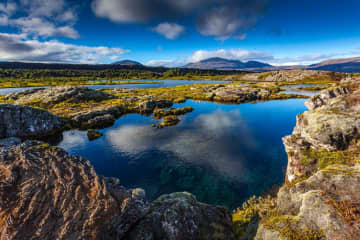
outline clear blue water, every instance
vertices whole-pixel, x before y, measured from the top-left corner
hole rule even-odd
[[[296,115],[305,111],[304,99],[290,99],[292,100],[262,102],[254,104],[227,105],[205,102],[188,101],[184,104],[176,104],[175,107],[186,106],[194,107],[194,112],[181,117],[181,121],[178,125],[161,129],[155,129],[150,126],[157,121],[148,116],[143,116],[136,114],[127,115],[117,120],[113,127],[100,130],[105,136],[92,142],[87,140],[86,132],[78,131],[69,131],[64,133],[64,138],[58,145],[73,154],[82,156],[90,160],[98,173],[105,176],[119,178],[122,185],[129,188],[140,187],[146,190],[149,200],[153,200],[162,194],[178,191],[187,191],[196,195],[198,200],[208,203],[222,205],[232,208],[241,206],[242,202],[254,195],[258,195],[270,188],[275,184],[282,184],[287,163],[287,158],[282,141],[282,137],[291,134],[296,122]]]
[[[147,82],[145,81],[154,82],[161,82],[159,83],[155,83],[133,84],[129,83],[131,84],[99,85],[84,85],[92,89],[96,89],[117,88],[138,88],[143,89],[152,88],[173,87],[182,85],[186,85],[204,83],[226,83],[230,81],[218,81],[196,80],[135,80],[138,81],[142,81]],[[4,88],[0,89],[0,95],[4,95],[28,89],[40,88],[38,87],[27,87],[25,88]],[[44,87],[47,88],[49,87]]]

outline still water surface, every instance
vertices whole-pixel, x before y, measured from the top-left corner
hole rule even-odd
[[[287,158],[281,138],[292,133],[296,120],[296,115],[305,111],[304,98],[279,101],[271,101],[252,104],[229,105],[194,101],[189,100],[184,104],[176,104],[175,107],[186,106],[191,106],[195,108],[194,112],[181,117],[181,122],[176,126],[159,129],[150,126],[157,121],[149,116],[143,116],[136,114],[127,115],[118,119],[112,127],[100,130],[105,136],[92,142],[87,140],[86,132],[78,131],[71,131],[65,132],[59,146],[73,154],[82,156],[90,160],[99,174],[109,177],[118,177],[122,185],[129,188],[140,187],[145,189],[149,200],[153,200],[162,194],[178,191],[187,191],[196,195],[198,200],[208,203],[223,205],[233,208],[240,206],[242,202],[251,196],[260,194],[274,185],[283,183]]]

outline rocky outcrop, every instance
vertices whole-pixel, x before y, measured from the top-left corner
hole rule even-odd
[[[161,109],[164,108],[168,108],[172,107],[173,103],[171,101],[163,100],[149,100],[151,101],[146,101],[139,104],[138,107],[139,112],[145,114],[149,114],[153,112],[155,108]]]
[[[74,126],[75,126],[82,129],[97,128],[102,128],[107,127],[113,125],[113,124],[117,118],[126,113],[125,109],[122,108],[118,106],[102,106],[100,107],[92,108],[84,111],[80,111],[76,113],[72,114],[71,113],[68,117],[73,121]]]
[[[302,230],[308,229],[317,230],[317,234],[321,233],[322,238],[309,235],[305,239],[327,239],[331,240],[360,239],[360,198],[359,194],[360,188],[360,165],[350,167],[339,165],[333,165],[318,172],[308,179],[291,187],[287,186],[282,187],[278,194],[278,207],[280,216],[287,216],[293,224],[292,228],[297,228],[300,234]],[[266,240],[273,239],[292,239],[286,237],[282,228],[286,223],[280,220],[274,221],[274,225],[270,229],[263,226],[258,229],[257,238]]]
[[[212,86],[206,89],[206,94],[211,101],[239,103],[260,100],[269,98],[272,92],[268,90],[261,88],[255,88],[238,84],[232,84],[228,85],[218,85]]]
[[[145,200],[145,192],[141,189],[128,190],[121,186],[118,180],[98,176],[89,162],[81,157],[71,156],[61,149],[37,141],[27,141],[21,144],[17,141],[0,148],[0,239],[90,239],[170,239],[176,239],[180,240],[195,239],[205,240],[210,239],[233,239],[231,217],[225,208],[203,204],[196,201],[195,197],[187,193],[176,193],[162,196],[149,205]]]
[[[309,100],[307,104],[310,110],[297,117],[297,124],[292,135],[284,138],[284,142],[289,160],[287,168],[286,182],[277,195],[277,201],[276,208],[272,209],[270,214],[264,214],[260,222],[255,239],[261,240],[290,239],[314,239],[335,240],[360,239],[360,163],[359,158],[360,154],[359,135],[360,124],[359,119],[359,93],[356,88],[339,87],[339,88],[327,90]]]
[[[125,235],[130,229],[143,215],[146,209],[143,191],[135,190],[127,190],[120,186],[118,180],[105,178],[97,175],[89,162],[82,158],[69,155],[61,149],[37,142],[26,141],[25,143],[8,148],[0,148],[0,239],[110,239],[123,239]]]
[[[163,109],[155,109],[153,113],[153,118],[156,119],[160,119],[166,116],[173,115],[177,116],[179,115],[183,115],[191,112],[195,109],[189,106],[185,106],[187,107],[177,108],[173,108],[169,110]]]
[[[297,123],[291,136],[287,136],[283,140],[288,155],[287,180],[292,181],[308,176],[318,170],[319,158],[327,154],[316,153],[320,150],[327,151],[347,150],[353,142],[360,138],[360,115],[359,110],[360,106],[359,95],[358,91],[351,91],[345,87],[341,87],[336,89],[326,90],[315,96],[307,101],[307,106],[311,109],[297,116]]]
[[[242,75],[239,80],[250,81],[255,81],[278,82],[305,82],[309,80],[320,81],[318,80],[329,81],[339,81],[346,75],[342,73],[336,73],[327,71],[307,70],[282,70],[278,71],[275,71],[259,73],[254,73]]]
[[[225,208],[208,205],[197,202],[194,196],[188,193],[172,193],[174,194],[164,195],[150,204],[148,213],[140,221],[129,233],[129,240],[147,239],[148,240],[162,239],[166,240],[175,239],[179,240],[186,239],[201,239],[206,240],[210,239],[217,240],[229,240],[234,239],[232,228],[231,218]]]
[[[58,117],[46,111],[38,109],[28,107],[13,105],[3,104],[5,105],[0,105],[0,138],[16,137],[23,138],[36,137],[40,137],[56,133],[54,132],[60,131],[63,125],[63,121]]]
[[[29,89],[8,94],[4,97],[4,100],[16,100],[22,97],[30,95],[36,93],[36,92],[44,90],[46,88],[32,88],[34,89]]]
[[[350,93],[350,90],[346,87],[336,87],[338,88],[331,89],[327,89],[323,91],[320,92],[320,94],[316,95],[305,102],[306,107],[307,107],[311,110],[322,106],[326,104],[329,104],[329,101],[334,98],[341,96],[344,96]]]
[[[36,103],[43,104],[51,105],[59,103],[64,101],[76,103],[93,100],[94,101],[98,101],[115,98],[115,97],[111,95],[104,92],[91,89],[86,87],[78,86],[62,86],[60,87],[56,87],[45,89],[40,90],[36,90],[32,93],[28,93],[24,96],[19,95],[14,103],[23,105]]]

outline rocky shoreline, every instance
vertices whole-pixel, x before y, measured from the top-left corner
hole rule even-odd
[[[84,129],[97,128],[112,124],[118,116],[132,112],[146,114],[155,113],[162,118],[190,112],[192,109],[164,110],[172,106],[174,99],[185,98],[196,98],[189,95],[196,95],[198,99],[236,103],[279,98],[278,89],[235,85],[215,85],[194,86],[192,92],[169,97],[166,93],[142,92],[117,89],[102,92],[80,87],[72,87],[38,90],[5,97],[9,104],[21,104],[26,106],[0,105],[0,135],[0,192],[0,239],[188,239],[253,239],[264,240],[287,239],[360,239],[360,151],[359,138],[360,82],[348,82],[340,86],[325,90],[307,101],[308,111],[298,116],[293,134],[283,139],[289,159],[285,183],[275,195],[251,199],[231,215],[226,208],[199,203],[194,196],[188,193],[175,193],[161,196],[151,203],[147,203],[143,189],[125,189],[119,180],[98,176],[89,162],[81,157],[71,156],[60,148],[30,139],[38,134],[45,135],[75,127]],[[37,109],[32,107],[39,107],[47,110]]]

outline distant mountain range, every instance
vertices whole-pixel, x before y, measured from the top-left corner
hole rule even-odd
[[[228,69],[235,70],[239,69],[256,68],[272,67],[273,66],[269,64],[256,61],[252,61],[244,62],[237,60],[230,60],[222,58],[214,57],[216,58],[209,58],[195,63],[191,63],[184,66],[182,67],[186,68],[205,69],[214,69],[223,70]]]
[[[303,69],[306,70],[319,70],[339,72],[360,72],[360,57],[355,57],[353,58],[332,59],[306,66],[302,65],[292,66],[273,66],[269,64],[257,61],[252,61],[244,62],[236,60],[230,60],[222,58],[210,58],[195,63],[191,63],[181,67],[183,72],[192,72],[197,69],[203,72],[207,72],[211,71],[218,74],[229,74],[246,71],[247,72],[259,72],[270,71]],[[134,70],[144,70],[156,72],[165,72],[170,68],[162,67],[155,67],[147,66],[135,61],[129,60],[123,60],[109,64],[72,64],[50,63],[37,63],[15,62],[0,62],[0,68],[7,69],[73,69],[94,70],[117,69],[121,69],[129,71]]]
[[[182,67],[187,68],[202,69],[233,70],[256,71],[265,71],[288,70],[300,69],[311,70],[319,70],[339,72],[360,72],[360,57],[353,58],[334,59],[323,61],[319,63],[307,66],[302,65],[292,66],[273,66],[269,64],[261,62],[256,61],[252,61],[244,62],[236,60],[231,60],[220,58],[211,58],[200,61],[195,63],[191,63]]]
[[[120,60],[122,61],[118,61],[111,64],[114,65],[121,65],[132,66],[136,65],[138,66],[142,66],[142,64],[138,62],[130,60]]]
[[[360,57],[356,57],[354,58],[350,58],[334,59],[323,61],[317,64],[310,65],[307,69],[324,70],[328,71],[341,72],[360,72]]]

